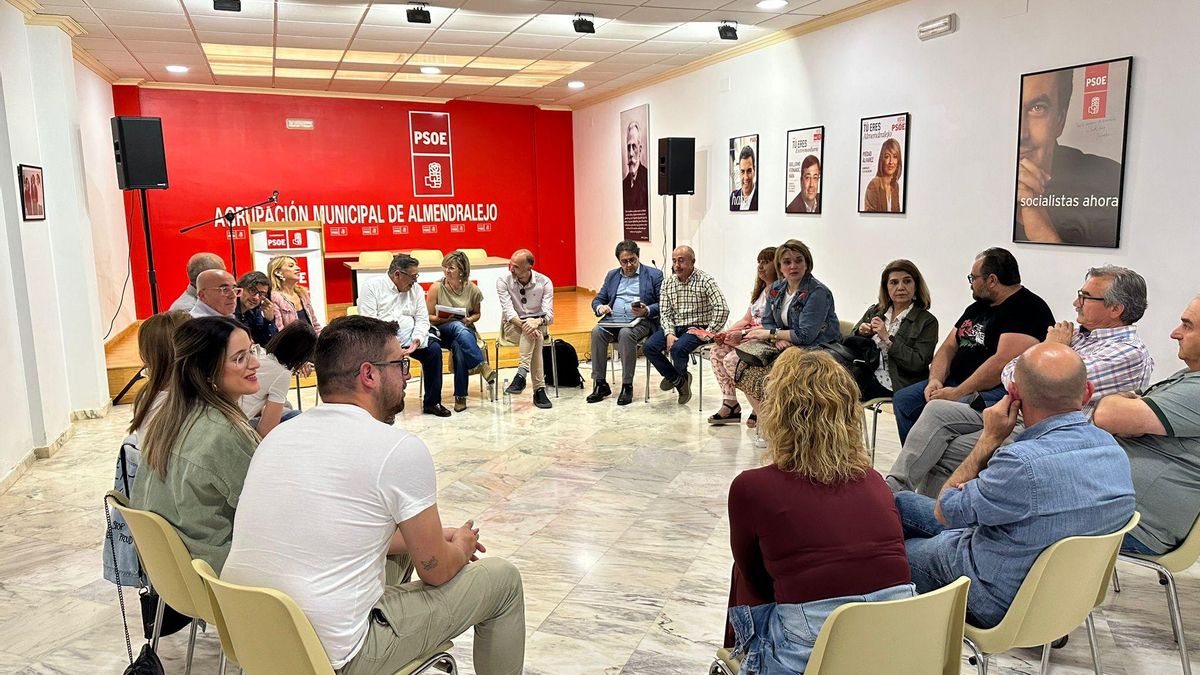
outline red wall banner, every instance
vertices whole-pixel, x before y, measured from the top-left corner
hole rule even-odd
[[[538,270],[549,275],[557,286],[575,286],[573,170],[571,113],[524,106],[452,101],[445,104],[274,95],[144,89],[119,85],[113,88],[116,114],[161,117],[171,189],[147,192],[161,308],[165,308],[186,287],[185,262],[196,251],[211,251],[231,262],[225,220],[180,235],[178,229],[262,201],[278,189],[278,201],[236,216],[233,225],[239,275],[250,270],[249,222],[323,221],[326,253],[372,250],[484,248],[491,255],[507,257],[518,247],[533,250]],[[146,265],[137,200],[129,197],[125,202],[133,220],[134,286],[139,318],[150,314]],[[327,257],[328,303],[350,303],[350,276],[341,259]],[[312,129],[287,129],[289,117],[312,120]]]

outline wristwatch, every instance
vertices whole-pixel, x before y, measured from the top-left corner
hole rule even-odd
[[[777,339],[777,335],[778,329],[773,327],[770,331],[769,336],[771,341],[775,341]]]

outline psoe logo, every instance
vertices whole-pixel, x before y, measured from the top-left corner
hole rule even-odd
[[[454,197],[452,143],[449,112],[409,111],[410,130],[409,137],[414,197]]]

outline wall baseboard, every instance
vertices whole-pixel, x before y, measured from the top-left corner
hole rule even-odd
[[[111,401],[106,401],[101,407],[89,409],[76,410],[71,413],[71,421],[74,422],[86,419],[102,419],[111,411],[112,407]]]
[[[31,451],[10,470],[8,474],[0,478],[0,495],[3,495],[19,479],[28,472],[36,460],[35,451]]]
[[[68,441],[74,436],[75,430],[75,426],[73,423],[48,446],[33,448],[33,454],[39,459],[47,459],[54,456],[62,447]]]

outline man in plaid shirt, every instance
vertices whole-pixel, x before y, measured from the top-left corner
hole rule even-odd
[[[716,333],[723,328],[729,314],[726,299],[711,276],[695,267],[695,252],[690,246],[680,246],[672,251],[672,274],[664,279],[660,293],[660,310],[661,328],[648,338],[644,346],[644,352],[648,360],[663,377],[660,387],[663,391],[678,390],[678,404],[686,404],[691,398],[691,376],[688,371],[689,355],[707,340],[688,332],[693,327]]]
[[[1068,345],[1082,357],[1095,392],[1083,411],[1090,416],[1096,403],[1106,395],[1137,390],[1149,383],[1154,363],[1134,324],[1141,318],[1147,305],[1145,280],[1138,273],[1123,267],[1109,265],[1090,269],[1074,303],[1078,328],[1067,320],[1049,328],[1045,342]],[[967,404],[947,401],[934,401],[929,404],[910,432],[902,450],[886,479],[894,492],[912,490],[936,497],[944,481],[970,452],[983,430],[983,414]],[[1006,389],[1012,381],[1016,358],[1004,368],[1001,379]],[[1007,442],[1012,442],[1025,428],[1019,421]]]

